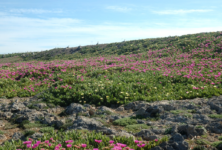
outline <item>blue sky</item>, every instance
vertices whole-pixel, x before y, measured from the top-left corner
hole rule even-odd
[[[184,1],[172,0],[160,0],[156,1],[140,0],[114,0],[110,1],[100,0],[85,0],[81,1],[71,0],[40,0],[36,1],[26,0],[0,0],[0,54],[14,53],[19,52],[28,52],[46,50],[58,47],[64,47],[69,46],[71,47],[95,44],[98,42],[101,43],[107,43],[149,38],[164,37],[204,32],[222,31],[222,0],[188,0]]]

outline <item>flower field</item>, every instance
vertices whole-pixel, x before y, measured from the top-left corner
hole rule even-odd
[[[189,99],[197,97],[208,97],[217,96],[222,94],[221,74],[222,70],[221,52],[222,48],[221,33],[217,37],[204,35],[196,37],[198,40],[194,41],[192,46],[186,45],[182,50],[172,46],[156,50],[148,50],[142,53],[116,56],[111,55],[104,57],[103,56],[73,60],[36,61],[15,63],[8,63],[0,64],[0,97],[5,97],[9,98],[16,97],[26,97],[33,96],[40,92],[45,91],[41,96],[44,101],[58,105],[66,106],[74,102],[85,104],[84,103],[107,106],[111,104],[125,104],[132,101],[141,100],[149,101]],[[179,41],[179,37],[175,40]]]
[[[72,150],[76,149],[85,150],[95,150],[104,149],[111,150],[109,149],[116,150],[124,149],[127,150],[142,150],[140,149],[148,150],[168,140],[168,139],[169,138],[165,137],[160,140],[156,139],[152,141],[133,140],[133,138],[119,137],[117,137],[112,140],[110,140],[107,136],[100,134],[102,133],[97,133],[93,132],[91,133],[87,131],[82,132],[78,131],[76,132],[72,131],[74,132],[54,132],[47,134],[38,141],[32,140],[34,139],[27,138],[27,141],[23,142],[20,140],[16,142],[17,141],[12,141],[12,143],[6,142],[5,146],[4,147],[0,147],[0,150],[10,150],[8,149],[15,150],[13,149],[22,150],[26,149],[47,150]],[[85,139],[80,138],[85,135]],[[71,138],[72,140],[69,139]]]
[[[75,55],[73,60],[59,60],[43,61],[36,60],[11,63],[0,63],[0,97],[9,99],[15,97],[30,97],[38,94],[41,99],[47,103],[63,106],[67,106],[72,103],[89,104],[100,106],[120,105],[139,100],[151,102],[165,100],[173,100],[192,99],[198,97],[209,97],[222,95],[222,80],[221,76],[222,72],[222,33],[218,32],[216,33],[192,35],[170,38],[169,43],[167,38],[160,39],[163,43],[154,44],[154,40],[151,47],[149,45],[149,40],[142,40],[134,41],[135,46],[130,42],[126,42],[122,49],[115,50],[115,44],[109,44],[102,54],[106,53],[111,55],[99,55],[95,48],[86,50],[86,47]],[[11,149],[70,149],[151,149],[162,142],[167,141],[167,136],[160,140],[148,141],[140,141],[122,137],[117,137],[112,140],[102,134],[90,133],[84,133],[84,135],[78,132],[54,132],[46,135],[37,141],[29,140],[25,142],[17,141],[7,142],[0,150]],[[11,57],[5,57],[4,62],[9,58],[10,62],[15,62]],[[86,140],[79,137],[85,136]],[[83,52],[87,55],[82,56]]]

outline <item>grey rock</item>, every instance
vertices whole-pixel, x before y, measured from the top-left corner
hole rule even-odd
[[[124,107],[119,107],[114,111],[124,111]]]
[[[134,113],[137,115],[145,116],[150,114],[146,112],[146,107],[143,107],[141,108]]]
[[[124,106],[124,109],[127,110],[135,108],[136,104],[136,102],[132,102]]]
[[[0,140],[6,140],[7,138],[4,134],[0,134]]]
[[[149,149],[152,150],[163,150],[160,146],[156,146],[156,147]]]
[[[90,116],[92,116],[96,114],[96,110],[94,109],[89,109],[89,112],[88,112]]]
[[[156,134],[164,134],[165,130],[163,129],[152,129],[152,132]]]
[[[32,105],[40,109],[43,109],[47,107],[47,104],[45,103],[40,103]]]
[[[66,109],[65,112],[69,115],[81,112],[85,112],[86,110],[81,104],[75,103],[70,104]]]
[[[18,112],[27,108],[23,103],[13,103],[11,106],[11,112],[16,113],[14,112]]]
[[[24,137],[24,136],[25,135],[20,132],[15,132],[12,136],[13,141],[14,140],[18,140]]]
[[[116,130],[107,128],[108,127],[100,127],[98,126],[96,131],[98,132],[102,132],[103,134],[108,135],[116,134]]]
[[[102,114],[106,111],[113,113],[113,110],[105,106],[101,106],[101,108],[100,106],[97,112],[97,114]]]
[[[207,132],[205,128],[204,127],[202,128],[195,128],[195,129],[197,133],[197,135],[201,136],[202,135],[206,134]]]
[[[56,119],[54,117],[50,117],[48,116],[43,118],[45,119],[41,121],[44,125],[45,124],[51,125],[55,123],[54,120]]]
[[[211,114],[212,113],[212,109],[211,111],[210,107],[206,106],[208,107],[201,108],[203,109],[199,109],[198,108],[197,113],[202,114]]]
[[[150,106],[146,109],[146,113],[147,111],[149,113],[151,117],[157,117],[160,113],[164,112],[164,110],[162,106]]]
[[[111,115],[113,116],[109,116],[108,118],[109,122],[112,122],[118,119],[121,119],[123,117],[119,116]]]
[[[146,121],[142,120],[137,120],[137,123],[140,124],[146,124]]]
[[[214,122],[207,124],[206,129],[209,130],[211,131],[209,132],[220,134],[222,133],[222,124],[218,122]]]
[[[66,124],[66,119],[65,118],[63,119],[53,121],[53,125],[54,123],[56,127],[59,128],[64,125]]]
[[[183,136],[181,134],[177,133],[175,134],[169,139],[168,143],[166,143],[159,145],[162,147],[166,147],[163,149],[166,149],[167,144],[169,148],[170,149],[174,148],[176,150],[188,150],[189,147],[187,142],[185,142]]]
[[[207,115],[198,114],[194,114],[193,116],[193,120],[194,119],[198,120],[198,122],[205,124],[209,123],[211,120]]]
[[[37,140],[37,139],[42,137],[44,134],[45,133],[35,133],[29,137],[33,139],[33,140]]]
[[[81,116],[82,117],[80,117],[73,122],[73,126],[72,126],[67,129],[74,129],[78,127],[81,127],[85,129],[92,130],[97,130],[97,128],[102,126],[104,125],[100,122],[95,120],[96,119],[90,118],[89,118]]]
[[[181,134],[177,133],[175,134],[169,139],[169,143],[173,143],[174,142],[178,143],[179,142],[183,142],[184,140],[183,136]]]
[[[160,138],[156,135],[155,134],[155,133],[150,130],[146,129],[142,129],[141,131],[135,134],[135,136],[141,137],[145,140],[149,140],[147,141],[158,139]]]
[[[0,121],[0,127],[4,127],[5,125],[5,124],[1,119]]]
[[[116,132],[116,134],[114,135],[119,136],[124,136],[128,138],[133,138],[131,139],[135,140],[135,137],[131,134],[124,131],[120,132]]]
[[[15,114],[14,117],[18,119],[14,120],[18,123],[20,123],[25,120],[27,120],[31,122],[40,121],[41,121],[42,118],[44,118],[44,114],[40,112],[36,111],[35,110],[34,113],[26,112],[25,112],[22,114]],[[32,112],[34,111],[32,111],[30,111]]]
[[[6,119],[10,119],[13,115],[13,113],[9,112],[0,112],[0,117],[2,117]]]
[[[211,109],[215,110],[219,113],[221,113],[222,111],[222,95],[221,95],[217,97],[215,96],[214,95],[211,99],[210,97],[208,104],[210,105]]]

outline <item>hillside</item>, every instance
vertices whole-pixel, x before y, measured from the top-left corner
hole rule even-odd
[[[0,146],[0,150],[11,149],[43,148],[48,149],[75,149],[84,148],[96,150],[116,148],[116,149],[145,150],[186,150],[190,149],[197,150],[221,150],[222,144],[222,32],[214,32],[210,33],[203,33],[173,37],[127,41],[119,43],[103,44],[71,48],[54,49],[37,53],[21,53],[1,55],[0,64],[0,119],[0,142],[5,146]],[[2,143],[12,139],[16,141]]]
[[[75,59],[95,57],[99,56],[118,55],[123,55],[136,54],[144,52],[151,50],[155,51],[160,49],[167,48],[169,49],[174,48],[179,49],[183,52],[193,52],[191,50],[202,46],[199,44],[207,44],[210,46],[209,42],[204,40],[209,37],[216,38],[221,35],[219,30],[218,32],[202,33],[185,35],[181,36],[176,36],[160,38],[153,38],[138,40],[128,41],[118,42],[120,43],[101,44],[85,46],[72,47],[68,48],[56,48],[40,52],[18,53],[2,55],[0,53],[0,63],[2,63],[1,58],[10,58],[16,56],[22,58],[18,60],[15,58],[15,62],[21,61],[40,60],[44,61],[47,60],[70,60]],[[217,40],[212,43],[216,45],[221,43],[220,41]],[[168,56],[167,54],[163,54],[162,57]],[[198,38],[200,37],[206,37],[204,38]],[[216,48],[220,48],[218,45]],[[221,48],[220,50],[217,52],[221,52]],[[215,53],[217,51],[215,48]]]

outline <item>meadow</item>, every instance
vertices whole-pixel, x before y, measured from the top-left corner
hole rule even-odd
[[[62,60],[57,59],[48,61],[42,60],[27,61],[11,63],[0,63],[0,97],[9,99],[15,97],[30,97],[42,92],[38,97],[47,103],[51,103],[55,105],[67,106],[71,103],[92,104],[100,106],[121,105],[140,100],[149,102],[165,100],[179,100],[188,99],[217,96],[222,95],[222,81],[221,77],[222,69],[222,32],[215,32],[207,34],[202,33],[178,37],[164,38],[158,40],[166,43],[157,42],[153,41],[151,48],[149,44],[150,39],[141,40],[128,42],[124,42],[122,48],[117,48],[116,43],[108,45],[109,49],[100,49],[99,53],[95,48],[89,49],[85,48],[73,55],[73,60]],[[99,55],[101,50],[105,51]],[[54,57],[59,59],[59,56]]]
[[[13,97],[26,97],[33,96],[40,92],[45,91],[40,97],[48,103],[52,103],[56,105],[66,106],[74,102],[108,106],[111,104],[125,104],[133,101],[142,100],[146,101],[175,100],[189,99],[199,97],[208,97],[217,96],[222,94],[221,76],[222,64],[221,59],[222,55],[221,51],[222,47],[221,36],[202,36],[198,36],[199,41],[194,42],[195,47],[186,53],[181,49],[177,49],[172,46],[157,50],[147,50],[147,52],[127,55],[85,58],[74,60],[33,61],[29,62],[11,63],[0,64],[1,69],[0,74],[0,97],[12,98]]]

